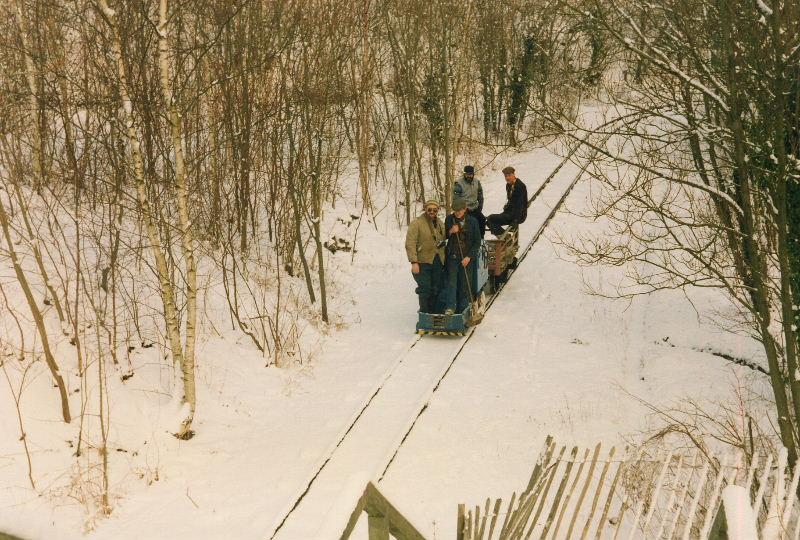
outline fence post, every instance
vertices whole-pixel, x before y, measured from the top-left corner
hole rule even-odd
[[[368,536],[369,540],[390,540],[389,527],[388,520],[385,515],[376,513],[368,508]]]

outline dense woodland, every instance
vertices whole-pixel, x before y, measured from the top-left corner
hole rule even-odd
[[[159,347],[186,409],[174,435],[189,440],[197,404],[195,386],[196,344],[215,329],[203,310],[210,296],[221,295],[232,324],[276,367],[295,361],[300,318],[325,327],[334,317],[328,306],[324,218],[342,198],[352,198],[362,217],[393,211],[398,227],[407,224],[427,197],[449,203],[453,180],[464,160],[561,139],[594,150],[590,170],[599,186],[593,217],[611,223],[616,234],[576,239],[570,245],[578,263],[628,265],[630,280],[622,289],[599,292],[624,296],[677,287],[717,287],[726,291],[736,312],[720,324],[761,341],[778,433],[794,464],[800,439],[800,380],[797,323],[800,310],[800,5],[790,1],[669,0],[658,5],[624,0],[303,0],[97,1],[5,0],[0,5],[4,31],[0,36],[0,348],[5,379],[18,405],[28,372],[49,369],[61,404],[60,416],[76,430],[80,457],[84,430],[91,423],[100,462],[107,468],[104,380],[128,375],[128,354],[137,347]],[[604,123],[577,126],[581,104],[589,102],[607,112]],[[753,452],[752,432],[728,434],[726,441]],[[91,382],[101,388],[91,404],[79,391]],[[21,445],[25,445],[23,414],[19,414]]]

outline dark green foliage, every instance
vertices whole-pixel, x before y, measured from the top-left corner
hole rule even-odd
[[[427,74],[423,82],[423,96],[420,105],[429,125],[432,146],[436,146],[436,144],[442,140],[443,134],[443,128],[445,119],[442,105],[444,101],[444,76],[440,73],[433,71]]]
[[[512,69],[511,82],[509,86],[510,102],[507,117],[508,124],[510,128],[514,129],[523,118],[527,108],[528,98],[534,75],[534,69],[537,53],[538,46],[535,36],[529,35],[523,39],[522,53],[518,64]]]

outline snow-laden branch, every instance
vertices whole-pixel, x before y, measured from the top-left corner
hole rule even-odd
[[[765,16],[770,16],[773,14],[773,10],[762,0],[756,0],[756,3],[759,9],[764,15]]]
[[[718,104],[726,113],[729,112],[729,107],[723,98],[713,90],[709,88],[696,78],[691,76],[685,72],[679,67],[662,51],[654,46],[646,37],[642,31],[630,15],[615,4],[614,8],[627,22],[631,28],[653,54],[651,54],[641,48],[636,46],[631,39],[620,36],[616,31],[612,31],[628,48],[658,66],[674,75],[690,86],[703,93],[708,96]]]

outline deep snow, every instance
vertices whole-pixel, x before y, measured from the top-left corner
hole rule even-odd
[[[151,358],[139,357],[135,377],[111,390],[112,452],[112,515],[105,519],[87,516],[76,499],[68,440],[73,430],[58,423],[54,398],[46,374],[40,373],[24,396],[22,406],[33,454],[34,472],[44,496],[30,490],[12,402],[5,383],[0,388],[0,529],[33,540],[83,537],[101,539],[265,538],[350,426],[355,415],[383,381],[413,338],[416,300],[402,245],[404,237],[388,210],[378,216],[377,227],[362,217],[353,265],[347,252],[327,256],[330,275],[337,275],[333,303],[345,327],[324,334],[315,358],[306,364],[285,369],[265,368],[264,358],[245,341],[228,336],[207,338],[199,348],[197,436],[189,442],[176,441],[163,428],[165,417],[174,414],[169,399],[136,398],[159,390],[159,370],[147,368]],[[758,347],[748,340],[722,333],[697,314],[681,292],[663,292],[627,302],[585,295],[579,271],[552,238],[597,225],[562,211],[511,280],[447,375],[399,451],[378,488],[432,539],[453,537],[457,503],[478,504],[488,496],[506,495],[524,484],[546,434],[565,444],[616,443],[648,425],[647,410],[625,392],[665,405],[683,396],[712,400],[729,395],[734,373],[743,378],[750,372],[690,347],[712,347],[743,357],[758,357]],[[545,148],[495,163],[481,172],[489,213],[501,207],[504,183],[499,168],[512,163],[531,192],[561,159]],[[340,490],[351,495],[377,471],[356,465]],[[724,301],[712,291],[690,292],[700,310],[725,309]],[[591,192],[591,179],[578,183],[566,206],[580,210]],[[349,508],[340,501],[330,501],[320,528],[332,527]],[[588,271],[589,280],[618,280],[619,269]],[[351,239],[355,228],[330,219],[338,235]],[[441,355],[454,341],[429,345],[430,354]],[[332,215],[349,216],[351,209],[342,201]],[[558,178],[572,177],[577,168],[567,165]],[[665,336],[677,347],[663,346]],[[522,226],[530,234],[532,221]]]

